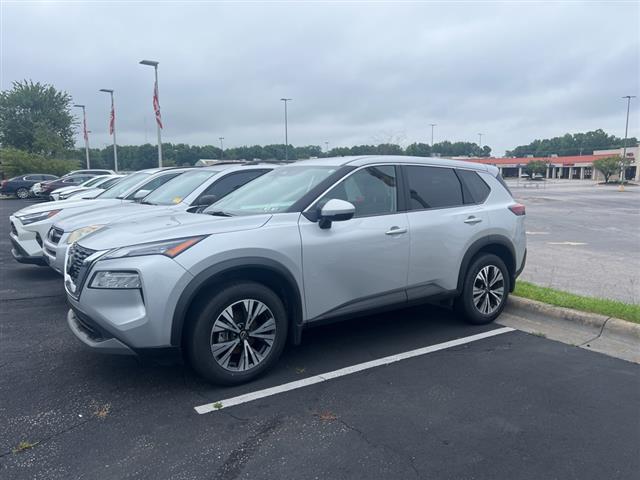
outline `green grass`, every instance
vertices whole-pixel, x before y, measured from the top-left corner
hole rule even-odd
[[[514,295],[538,301],[553,305],[582,311],[595,313],[630,321],[636,323],[640,323],[640,305],[634,304],[629,304],[613,300],[582,296],[558,290],[551,288],[538,286],[524,281],[517,281]]]

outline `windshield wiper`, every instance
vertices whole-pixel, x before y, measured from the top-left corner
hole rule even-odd
[[[233,215],[227,212],[221,211],[207,211],[203,213],[205,213],[210,215],[226,217],[232,217]]]

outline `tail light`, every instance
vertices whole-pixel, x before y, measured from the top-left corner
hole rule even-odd
[[[0,188],[4,189],[5,186],[8,181],[9,180],[2,180],[0,183]]]
[[[509,210],[517,216],[524,216],[526,212],[525,206],[522,204],[517,203],[509,206]]]

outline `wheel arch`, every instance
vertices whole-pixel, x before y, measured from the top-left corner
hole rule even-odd
[[[489,235],[489,236],[478,239],[467,249],[460,266],[457,285],[457,290],[462,293],[465,274],[474,259],[481,253],[491,253],[496,255],[503,260],[508,269],[510,282],[509,281],[510,293],[515,288],[516,270],[516,257],[515,248],[512,242],[506,237],[502,235]]]
[[[210,288],[222,283],[237,280],[245,280],[254,281],[266,285],[279,295],[285,305],[289,319],[291,339],[295,345],[300,343],[302,327],[302,299],[300,290],[293,274],[283,265],[276,261],[270,259],[257,257],[250,257],[225,261],[207,268],[194,277],[182,292],[174,310],[171,329],[171,346],[182,346],[183,334],[194,311],[200,307],[204,301],[211,297]]]

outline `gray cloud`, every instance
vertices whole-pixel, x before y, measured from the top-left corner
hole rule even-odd
[[[396,139],[409,142],[430,140],[429,123],[437,123],[436,139],[476,141],[478,131],[496,153],[537,138],[601,127],[618,136],[623,135],[625,106],[620,96],[638,93],[640,46],[637,34],[639,7],[637,3],[482,4],[378,3],[215,3],[2,3],[2,89],[23,77],[49,83],[72,94],[75,101],[86,103],[93,146],[108,145],[108,99],[98,88],[116,89],[119,143],[130,144],[155,140],[155,125],[151,107],[152,69],[136,64],[145,57],[160,61],[160,92],[164,122],[163,141],[216,145],[218,136],[224,135],[227,146],[283,142],[282,96],[290,96],[290,142],[297,145],[313,144],[337,146]],[[637,106],[631,122],[631,135],[638,135]]]

